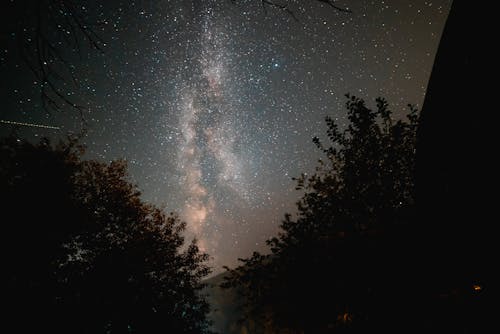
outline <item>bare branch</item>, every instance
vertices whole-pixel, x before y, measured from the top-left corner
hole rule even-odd
[[[288,14],[292,16],[295,21],[299,21],[295,14],[293,10],[290,9],[290,5],[287,0],[285,0],[281,3],[278,3],[273,0],[260,0],[263,7],[264,12],[267,13],[267,6],[280,10],[284,11]],[[310,0],[315,1],[327,4],[327,5],[340,12],[352,13],[350,9],[337,6],[333,0]],[[231,2],[236,3],[238,0],[231,0]]]
[[[288,14],[296,21],[298,21],[298,20],[293,11],[290,9],[288,4],[279,4],[269,0],[261,0],[263,6],[265,11],[266,5],[269,6],[285,11]]]
[[[330,6],[336,10],[342,12],[352,13],[352,11],[347,8],[343,8],[338,6],[334,4],[334,1],[330,0],[315,0],[324,3]]]
[[[78,87],[78,81],[74,72],[74,68],[67,59],[66,50],[70,50],[82,56],[81,44],[84,39],[88,41],[90,48],[103,52],[104,42],[95,32],[72,0],[37,0],[32,7],[22,9],[17,31],[19,52],[22,59],[27,65],[39,83],[42,106],[49,113],[53,111],[62,111],[65,105],[78,110],[83,119],[83,106],[79,106],[71,97],[68,90],[65,86],[69,77],[74,87]]]

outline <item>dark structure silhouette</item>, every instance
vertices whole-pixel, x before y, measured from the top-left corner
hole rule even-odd
[[[442,36],[429,83],[421,117],[421,123],[418,133],[417,158],[417,199],[422,239],[427,246],[426,258],[430,266],[427,271],[426,284],[434,287],[436,293],[442,296],[441,301],[436,300],[436,305],[443,302],[446,307],[435,310],[444,318],[449,317],[446,328],[449,333],[451,324],[455,324],[454,330],[473,333],[491,331],[487,303],[491,293],[490,273],[494,262],[492,227],[495,170],[493,160],[494,144],[493,131],[495,113],[492,109],[493,88],[491,78],[497,67],[492,51],[494,9],[489,5],[482,4],[479,10],[471,10],[470,3],[463,1],[454,1]],[[450,314],[449,303],[454,304],[455,312]]]

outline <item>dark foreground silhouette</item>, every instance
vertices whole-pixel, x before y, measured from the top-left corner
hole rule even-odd
[[[431,216],[436,227],[423,230],[430,222],[421,220],[423,215],[417,213],[415,166],[418,118],[417,111],[411,106],[406,121],[393,121],[388,104],[382,99],[377,99],[377,110],[368,109],[363,100],[347,95],[348,125],[343,129],[331,118],[326,118],[327,134],[331,146],[326,146],[316,137],[313,141],[325,155],[313,175],[303,174],[297,181],[297,189],[305,191],[297,206],[297,216],[285,215],[279,235],[267,241],[271,252],[267,255],[255,253],[250,258],[241,259],[242,265],[225,273],[221,287],[234,291],[226,293],[227,298],[233,298],[236,292],[240,297],[240,325],[223,323],[228,332],[247,331],[251,333],[364,333],[373,332],[408,333],[476,333],[486,328],[484,323],[477,323],[485,317],[481,312],[485,309],[485,286],[478,270],[471,275],[470,267],[460,268],[458,262],[447,262],[448,247],[456,247],[454,237],[462,226],[452,226]],[[448,236],[442,232],[440,224],[450,227]],[[224,293],[215,289],[216,296]]]
[[[311,177],[298,178],[299,187],[305,187],[306,193],[298,204],[299,217],[285,217],[280,236],[269,241],[272,255],[255,254],[244,260],[241,266],[228,272],[223,286],[241,295],[243,320],[240,325],[250,332],[289,333],[364,333],[378,332],[411,333],[488,333],[497,331],[498,325],[493,322],[492,293],[494,283],[491,279],[495,261],[493,222],[495,204],[494,199],[497,163],[493,162],[495,117],[490,97],[494,95],[490,77],[497,65],[492,48],[493,7],[487,5],[474,9],[466,1],[454,1],[440,44],[423,108],[416,141],[411,119],[408,126],[387,129],[383,110],[358,112],[367,108],[358,99],[348,103],[351,124],[346,137],[332,120],[327,120],[328,134],[333,148],[325,148],[316,139],[316,144],[334,161],[325,169],[324,165]],[[391,139],[399,132],[399,140]]]
[[[8,333],[209,333],[206,316],[208,305],[198,292],[204,285],[200,282],[210,271],[206,265],[207,255],[199,252],[195,242],[185,246],[182,235],[185,225],[174,215],[165,215],[160,209],[142,202],[136,187],[128,182],[125,163],[120,160],[109,164],[81,160],[82,152],[74,140],[55,147],[45,140],[36,145],[11,137],[0,141],[0,202],[2,218],[2,274],[6,282],[2,296],[3,307],[2,328]]]
[[[368,332],[427,333],[466,333],[497,332],[490,324],[491,281],[489,273],[494,267],[492,223],[494,164],[490,163],[495,151],[491,128],[494,116],[490,76],[496,66],[492,59],[492,39],[485,42],[481,37],[491,32],[493,5],[482,4],[475,8],[463,1],[455,1],[443,35],[422,113],[416,142],[416,115],[413,111],[407,123],[392,122],[385,103],[379,99],[376,111],[369,110],[360,99],[348,100],[351,127],[344,134],[330,118],[327,125],[331,147],[314,140],[327,157],[313,176],[304,175],[296,181],[306,194],[299,203],[297,217],[286,216],[282,226],[282,234],[270,240],[271,255],[254,254],[239,267],[214,281],[226,278],[224,286],[237,288],[226,297],[241,305],[241,311],[228,306],[227,311],[244,315],[242,323],[225,326],[226,333],[235,331],[285,333],[364,333]],[[183,248],[182,224],[175,215],[166,216],[159,210],[140,201],[136,188],[127,182],[123,162],[108,164],[81,161],[77,145],[73,141],[55,148],[46,142],[34,145],[10,137],[0,142],[0,199],[2,216],[2,272],[5,280],[3,298],[3,329],[12,333],[50,332],[55,333],[208,333],[207,304],[197,292],[204,286],[200,280],[210,272],[205,265],[206,255],[200,253],[194,243]]]
[[[364,101],[347,95],[348,125],[344,130],[331,118],[326,118],[327,134],[331,146],[326,146],[316,137],[313,143],[326,154],[313,175],[303,174],[297,181],[297,189],[306,192],[297,205],[298,216],[286,215],[281,227],[281,233],[267,242],[272,252],[268,256],[256,253],[250,258],[242,260],[242,265],[228,273],[223,287],[237,287],[244,300],[244,317],[252,320],[250,332],[302,333],[364,332],[374,330],[397,330],[408,333],[408,323],[421,322],[433,316],[430,309],[422,310],[428,291],[418,285],[417,275],[422,268],[416,263],[421,246],[412,237],[415,227],[415,189],[414,178],[416,135],[418,118],[417,111],[411,107],[406,121],[393,121],[391,112],[385,100],[378,98],[376,111],[367,108]]]

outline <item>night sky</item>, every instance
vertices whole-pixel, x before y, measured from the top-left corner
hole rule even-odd
[[[106,161],[124,157],[128,162],[132,181],[139,186],[145,200],[177,213],[188,222],[188,237],[197,236],[201,248],[211,254],[216,273],[224,265],[235,266],[238,257],[247,257],[253,250],[265,250],[265,240],[274,235],[285,212],[294,212],[295,202],[300,197],[291,178],[303,172],[312,172],[320,155],[310,139],[325,132],[324,117],[329,114],[345,125],[344,93],[350,93],[371,101],[381,95],[389,100],[396,117],[404,116],[408,102],[421,106],[442,29],[451,4],[450,0],[428,1],[337,1],[336,5],[351,9],[352,13],[340,12],[314,1],[289,1],[295,17],[274,8],[263,9],[259,0],[238,1],[234,4],[228,0],[157,1],[85,1],[82,10],[106,44],[102,53],[84,47],[80,55],[68,52],[68,60],[73,64],[78,86],[66,82],[66,92],[85,107],[86,133],[82,141],[88,148],[86,157]],[[5,43],[0,58],[2,106],[0,120],[56,126],[62,130],[22,127],[17,132],[30,140],[41,136],[60,137],[68,132],[79,133],[83,125],[77,112],[68,107],[66,111],[48,113],[40,107],[38,83],[9,47],[15,43]],[[8,134],[13,127],[0,123],[0,135]]]

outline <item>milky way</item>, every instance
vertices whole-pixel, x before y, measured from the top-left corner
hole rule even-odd
[[[198,0],[116,1],[87,1],[83,10],[89,21],[98,23],[98,32],[107,43],[103,55],[84,48],[83,55],[67,59],[74,64],[78,87],[67,84],[69,96],[79,99],[84,106],[87,130],[83,139],[88,148],[87,157],[107,161],[120,158],[127,159],[132,179],[142,191],[145,200],[177,213],[187,222],[187,239],[197,238],[201,248],[210,253],[216,273],[225,265],[236,265],[238,257],[247,257],[253,250],[265,251],[265,240],[277,233],[284,212],[292,212],[299,196],[292,178],[303,172],[312,172],[320,155],[311,142],[311,137],[324,134],[324,117],[329,115],[345,126],[344,94],[349,92],[371,101],[378,96],[387,97],[397,118],[402,116],[408,103],[420,104],[423,100],[436,49],[451,1],[337,1],[338,6],[349,6],[353,13],[339,12],[316,1],[289,0],[295,17],[271,7],[264,11],[259,0],[223,1]],[[0,52],[1,76],[13,79],[1,82],[3,107],[0,119],[29,124],[50,124],[65,130],[80,131],[82,125],[78,114],[70,111],[48,115],[42,110],[39,99],[39,85],[9,49]],[[17,130],[28,137],[55,136],[53,129],[25,128]],[[4,126],[0,130],[4,134],[10,130]]]
[[[217,20],[212,7],[209,3],[206,7],[202,7],[198,15],[201,19],[201,31],[197,41],[200,45],[198,57],[192,65],[198,67],[185,81],[179,83],[178,107],[179,127],[182,137],[178,146],[177,159],[181,182],[185,184],[184,191],[186,199],[180,215],[189,223],[188,230],[197,237],[201,249],[212,254],[217,253],[221,235],[219,231],[224,228],[219,222],[225,214],[221,210],[220,199],[217,195],[224,194],[222,199],[226,202],[244,201],[248,198],[241,157],[235,150],[238,120],[238,114],[231,103],[233,97],[227,84],[228,68],[231,56],[227,46],[230,41],[228,35],[216,24]]]

